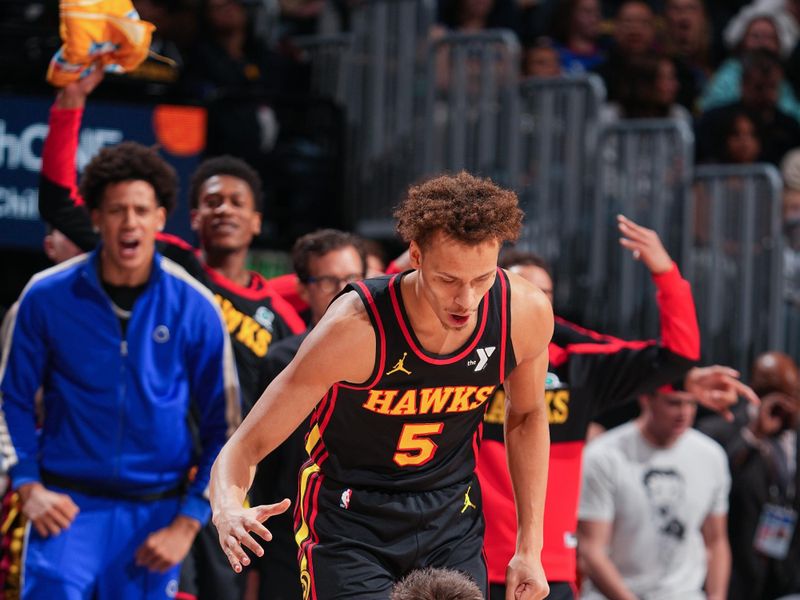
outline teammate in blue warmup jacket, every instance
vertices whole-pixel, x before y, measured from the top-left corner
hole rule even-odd
[[[98,249],[36,275],[25,288],[15,311],[0,369],[0,451],[31,525],[23,555],[23,599],[174,598],[179,566],[200,527],[211,516],[206,491],[212,461],[240,418],[240,395],[227,331],[214,298],[179,266],[155,252],[155,239],[175,199],[175,172],[151,150],[137,144],[127,143],[103,150],[86,168],[80,188],[102,242]],[[34,398],[40,386],[43,391],[42,407],[37,407]]]

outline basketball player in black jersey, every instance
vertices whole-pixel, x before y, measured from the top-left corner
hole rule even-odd
[[[456,176],[443,176],[411,189],[396,215],[400,234],[410,243],[411,272],[353,283],[334,301],[286,369],[273,381],[218,457],[212,473],[211,502],[222,546],[235,572],[250,562],[244,547],[261,557],[263,550],[250,532],[269,542],[271,534],[261,522],[288,509],[290,502],[242,508],[256,465],[313,412],[305,446],[310,456],[301,473],[295,521],[304,598],[387,599],[394,582],[417,567],[451,568],[469,573],[486,594],[486,567],[482,555],[483,524],[480,487],[473,473],[486,401],[501,382],[507,393],[505,435],[518,519],[517,547],[507,569],[507,599],[543,599],[548,590],[541,565],[542,521],[549,443],[544,387],[553,317],[548,299],[532,284],[496,267],[501,243],[517,238],[523,218],[514,193],[462,172]]]

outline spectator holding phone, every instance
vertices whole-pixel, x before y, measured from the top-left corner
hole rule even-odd
[[[778,352],[769,352],[756,357],[751,376],[752,386],[761,399],[761,404],[750,417],[749,422],[726,444],[732,479],[729,515],[729,531],[733,563],[729,600],[776,597],[800,592],[800,575],[796,567],[800,558],[800,540],[795,532],[800,504],[797,499],[798,473],[796,466],[798,453],[798,425],[800,421],[800,397],[798,393],[800,378],[797,365],[788,355]]]

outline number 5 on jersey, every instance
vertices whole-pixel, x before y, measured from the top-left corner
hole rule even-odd
[[[399,438],[396,451],[393,458],[394,462],[401,467],[412,466],[421,466],[433,458],[438,446],[429,436],[440,434],[444,426],[443,422],[436,423],[408,423],[404,425]]]

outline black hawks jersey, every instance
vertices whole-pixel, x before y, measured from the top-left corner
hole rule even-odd
[[[422,491],[444,487],[467,479],[474,472],[487,402],[516,364],[510,338],[510,295],[507,274],[498,268],[496,280],[479,304],[475,331],[462,347],[449,355],[434,355],[423,349],[410,325],[400,290],[403,274],[372,279],[352,284],[346,289],[356,291],[364,304],[376,334],[376,359],[372,375],[362,386],[340,381],[330,389],[313,414],[306,447],[312,460],[328,478],[348,487],[405,491]]]

